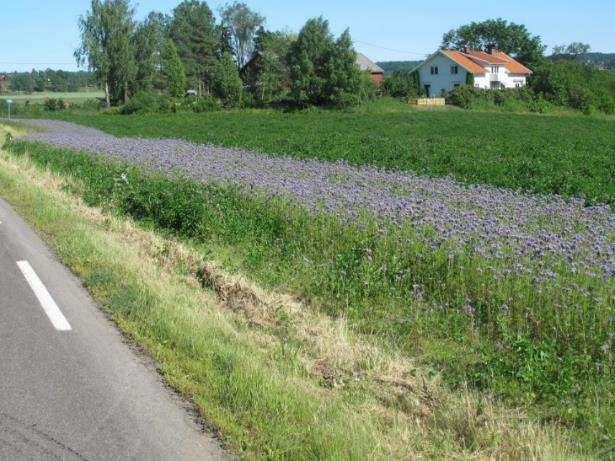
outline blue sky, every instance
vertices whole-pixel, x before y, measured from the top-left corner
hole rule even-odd
[[[500,17],[526,25],[531,32],[540,35],[548,46],[573,41],[588,42],[594,51],[615,52],[615,35],[613,31],[615,16],[615,2],[603,0],[572,1],[568,0],[519,1],[515,2],[444,0],[429,1],[391,0],[370,1],[328,0],[295,1],[289,0],[245,0],[251,7],[267,17],[267,23],[270,28],[297,31],[307,18],[322,15],[329,19],[332,29],[337,34],[349,26],[357,49],[375,60],[416,60],[436,49],[444,32],[472,20]],[[76,69],[71,53],[78,44],[77,17],[88,9],[89,0],[4,0],[0,10],[0,70],[22,70],[34,68],[53,68]],[[140,18],[152,10],[169,12],[180,0],[140,0],[137,11]],[[216,12],[227,0],[209,1],[211,8]]]

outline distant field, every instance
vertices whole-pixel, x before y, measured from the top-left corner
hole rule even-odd
[[[17,102],[24,102],[27,100],[34,101],[38,101],[50,98],[56,98],[68,100],[83,100],[87,99],[100,98],[104,97],[104,92],[96,91],[91,91],[89,92],[44,92],[28,94],[4,94],[0,95],[0,99],[11,99]]]
[[[242,147],[260,152],[334,161],[341,160],[356,164],[370,164],[389,169],[406,170],[433,176],[451,176],[468,183],[484,183],[510,188],[585,197],[588,203],[615,203],[615,119],[572,115],[546,115],[450,110],[421,110],[391,101],[380,101],[369,107],[353,111],[309,111],[290,113],[268,110],[243,110],[196,114],[190,113],[132,116],[112,116],[81,112],[54,113],[53,118],[60,118],[96,127],[116,135],[159,138],[180,138],[217,145]]]

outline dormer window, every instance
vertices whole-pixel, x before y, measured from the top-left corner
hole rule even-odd
[[[494,73],[498,73],[499,71],[499,67],[497,66],[491,66],[491,72]]]
[[[431,75],[437,75],[438,73],[438,66],[431,66]]]
[[[451,68],[451,74],[458,74],[458,66],[456,65],[452,65]]]

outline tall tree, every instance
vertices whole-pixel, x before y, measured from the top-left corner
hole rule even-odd
[[[354,99],[358,97],[360,91],[361,81],[361,73],[357,64],[357,54],[353,47],[352,41],[348,28],[342,34],[336,41],[333,50],[330,61],[326,67],[327,74],[326,81],[326,92],[331,104],[336,105],[347,105],[357,103]]]
[[[185,71],[190,85],[194,85],[201,94],[205,86],[211,84],[210,71],[216,62],[217,54],[221,42],[220,35],[221,31],[215,24],[213,13],[206,3],[196,0],[183,0],[173,11],[173,15],[170,27],[170,35],[174,42],[184,65]]]
[[[441,46],[443,48],[463,49],[467,47],[473,49],[487,51],[493,47],[512,55],[521,62],[527,65],[535,64],[542,61],[545,48],[539,36],[531,35],[524,25],[512,23],[499,18],[486,20],[481,22],[472,22],[444,34]]]
[[[253,57],[242,70],[242,75],[253,96],[255,102],[259,105],[267,105],[283,95],[290,87],[290,79],[287,59],[289,50],[296,37],[284,32],[276,32],[266,31],[262,26],[257,32],[254,39],[255,47]]]
[[[254,50],[254,38],[257,31],[265,22],[265,18],[256,12],[252,11],[245,3],[240,2],[236,2],[231,4],[227,4],[221,11],[221,16],[222,24],[229,32],[233,50],[237,64],[240,69],[244,67],[251,57]]]
[[[78,20],[81,34],[81,46],[73,53],[79,65],[86,64],[93,72],[105,90],[107,106],[122,100],[127,101],[129,94],[129,88],[134,79],[136,72],[135,56],[132,39],[135,25],[133,18],[134,10],[129,0],[92,0],[90,10]]]
[[[166,81],[166,85],[170,96],[175,97],[182,97],[185,95],[187,83],[184,68],[175,44],[171,39],[167,39],[163,48],[162,57],[162,73]]]
[[[289,62],[291,77],[292,94],[295,101],[301,105],[309,104],[322,105],[326,104],[326,98],[324,92],[325,81],[324,68],[332,52],[334,40],[329,28],[329,23],[323,17],[309,19],[300,32],[297,39],[293,44],[289,53]]]
[[[163,90],[164,87],[161,74],[162,64],[162,56],[163,50],[168,39],[169,17],[159,12],[150,12],[147,18],[137,26],[134,38],[137,69],[135,81],[135,90]]]
[[[352,96],[358,96],[360,77],[360,73],[356,61],[356,55],[353,49],[350,35],[347,30],[336,42],[330,31],[328,21],[320,17],[308,20],[300,32],[296,41],[292,45],[288,56],[291,76],[291,88],[293,98],[297,104],[302,105],[312,104],[317,105],[345,104],[351,102]]]
[[[212,88],[216,96],[220,98],[226,107],[235,107],[241,104],[243,85],[240,75],[231,53],[226,52],[215,63],[212,70]]]

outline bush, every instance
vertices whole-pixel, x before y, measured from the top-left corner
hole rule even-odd
[[[598,109],[606,114],[615,114],[615,98],[605,92],[600,95],[598,103]]]
[[[192,111],[196,113],[200,113],[216,111],[221,109],[222,105],[221,101],[219,99],[212,97],[204,97],[194,101],[191,105]]]
[[[120,107],[120,114],[124,115],[150,113],[162,113],[169,112],[171,108],[171,101],[166,96],[152,92],[142,91],[132,97],[127,103]]]
[[[55,111],[62,110],[68,107],[68,103],[67,103],[63,100],[59,98],[49,98],[45,100],[44,104],[45,110],[50,111]]]
[[[553,104],[570,107],[589,114],[598,109],[606,113],[612,113],[612,105],[613,91],[609,82],[613,77],[613,73],[609,71],[600,71],[588,65],[571,61],[562,60],[554,62],[546,62],[540,65],[527,82],[535,94],[540,95]]]
[[[485,92],[487,91],[467,85],[456,87],[446,95],[446,103],[452,105],[467,109],[471,108],[476,101],[480,99],[485,99]]]
[[[575,86],[570,88],[568,94],[568,105],[573,108],[583,111],[585,113],[590,112],[593,105],[593,96],[589,90],[581,86]]]
[[[392,75],[386,76],[381,89],[387,95],[396,98],[402,98],[408,100],[418,97],[419,93],[419,82],[417,73],[413,72],[396,71]]]
[[[531,112],[538,113],[545,113],[549,110],[550,104],[541,96],[539,96],[529,101],[528,107]]]

